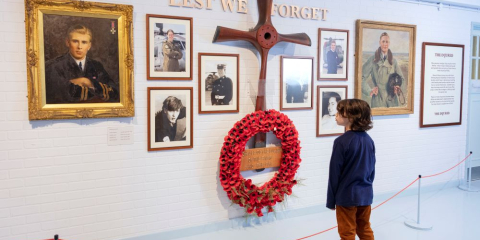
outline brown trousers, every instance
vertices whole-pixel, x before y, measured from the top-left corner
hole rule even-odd
[[[336,214],[338,226],[338,230],[341,240],[355,240],[355,235],[357,234],[361,240],[374,240],[373,230],[371,229],[369,220],[371,212],[371,206],[363,206],[343,207],[336,205]]]

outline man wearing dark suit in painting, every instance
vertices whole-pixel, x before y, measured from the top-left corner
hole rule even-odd
[[[91,47],[92,43],[92,33],[90,29],[82,25],[76,25],[68,29],[66,40],[66,45],[70,51],[65,54],[45,63],[45,80],[46,104],[78,103],[119,102],[118,85],[115,81],[113,81],[101,63],[88,57],[87,54]]]

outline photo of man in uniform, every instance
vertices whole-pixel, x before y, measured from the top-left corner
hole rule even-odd
[[[218,64],[217,66],[218,78],[212,83],[211,102],[212,105],[229,105],[232,99],[233,93],[233,84],[231,79],[225,76],[226,70],[226,64]]]
[[[168,96],[163,102],[161,111],[157,112],[155,116],[155,142],[161,142],[182,141],[186,140],[186,107],[182,103],[180,99],[174,96]]]
[[[338,55],[336,51],[336,42],[332,40],[330,44],[330,49],[327,53],[327,56],[328,74],[337,74]]]
[[[65,44],[68,50],[65,54],[50,60],[45,63],[45,80],[46,102],[48,104],[81,103],[119,102],[118,81],[113,80],[100,62],[90,58],[87,55],[92,46],[93,35],[91,30],[83,25],[75,25],[69,28],[65,36]]]
[[[172,29],[168,29],[170,30],[167,30],[167,39],[163,43],[162,49],[164,61],[163,64],[163,71],[170,72],[179,72],[180,70],[179,59],[182,59],[183,55],[181,50],[178,44],[174,43],[174,32]]]

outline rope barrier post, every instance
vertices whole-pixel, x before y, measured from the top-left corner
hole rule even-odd
[[[459,185],[458,188],[465,191],[470,192],[479,192],[480,190],[479,188],[471,186],[472,178],[472,173],[471,175],[472,170],[471,165],[471,160],[472,159],[468,158],[466,163],[465,164],[467,168],[466,176],[464,182]],[[474,152],[470,151],[470,155],[474,154],[472,153]]]
[[[418,200],[417,217],[417,221],[407,220],[404,222],[406,226],[407,226],[414,229],[421,230],[430,230],[434,227],[433,226],[420,223],[420,219],[421,195],[421,180],[422,176],[420,175],[419,174],[418,184],[419,182],[418,189]]]

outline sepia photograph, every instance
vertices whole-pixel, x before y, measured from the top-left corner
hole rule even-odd
[[[172,88],[150,87],[148,90],[148,151],[153,151],[174,149],[187,148],[193,148],[193,131],[192,127],[193,109],[192,100],[193,88]]]
[[[335,117],[337,113],[337,105],[339,101],[347,98],[347,86],[317,86],[317,137],[333,136],[342,135],[345,131],[345,127],[337,125]]]
[[[347,80],[348,72],[348,56],[349,32],[348,30],[330,29],[324,29],[320,28],[318,31],[318,63],[317,74],[318,80]]]
[[[356,60],[356,86],[355,97],[360,98],[368,102],[371,106],[373,115],[382,115],[409,114],[413,113],[414,85],[415,48],[416,26],[401,24],[357,20],[357,32],[358,36]]]
[[[192,80],[192,30],[193,22],[192,18],[184,17],[155,15],[147,14],[146,18],[147,26],[147,80]]]
[[[313,109],[313,57],[299,57],[281,56],[280,63],[280,110],[290,110]]]
[[[131,17],[132,6],[108,4],[97,4],[82,12],[70,5],[71,1],[53,1],[50,5],[43,2],[33,2],[27,0],[32,7],[26,16],[27,38],[27,61],[29,89],[29,116],[30,120],[51,119],[119,117],[133,116],[134,112],[133,103],[133,56],[131,19],[126,19],[126,15]],[[40,54],[39,59],[39,64],[33,64],[35,55],[31,54],[36,48]],[[117,6],[126,6],[123,12],[111,12],[110,8]],[[33,17],[34,13],[38,14],[38,18]]]
[[[230,113],[239,112],[239,54],[202,53],[198,53],[199,65],[198,72],[199,86],[199,114],[212,113]]]

